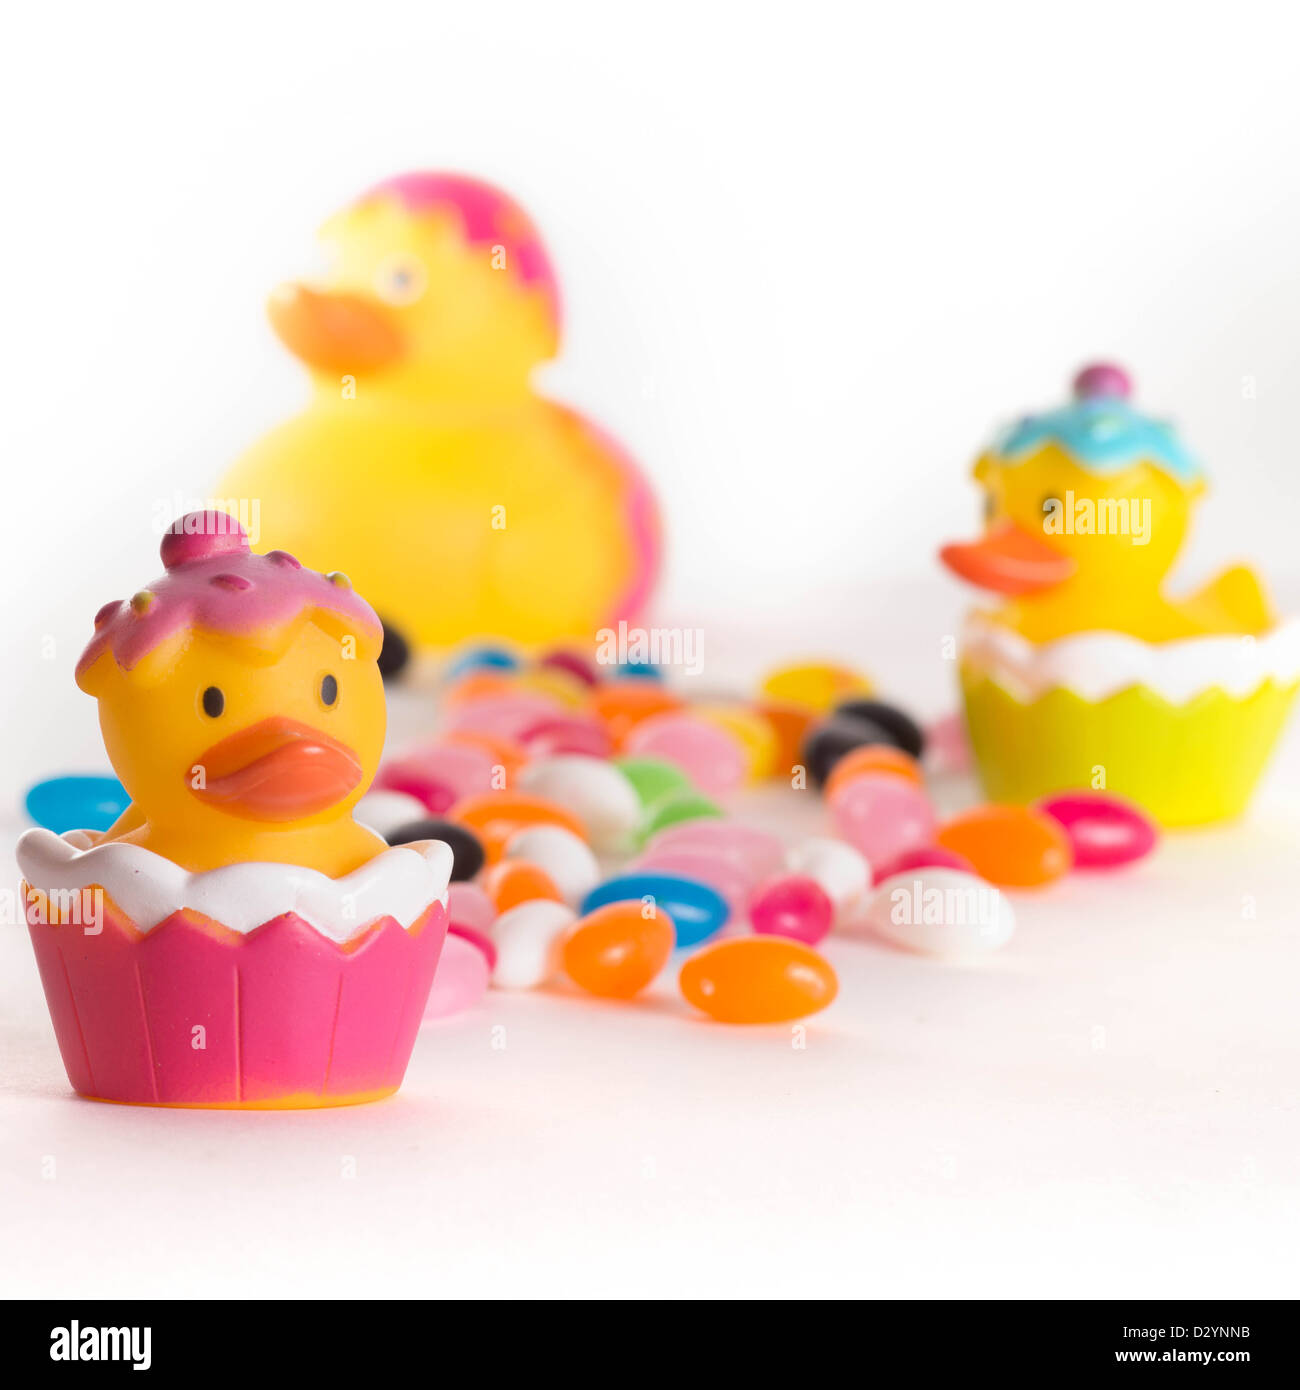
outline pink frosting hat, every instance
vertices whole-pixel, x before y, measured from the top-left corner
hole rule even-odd
[[[162,542],[160,554],[167,573],[127,601],[108,602],[94,617],[95,633],[75,667],[77,683],[85,690],[87,674],[105,652],[111,652],[119,667],[128,671],[169,637],[189,629],[228,635],[267,645],[306,611],[329,615],[358,638],[359,656],[376,656],[382,643],[382,627],[376,614],[341,573],[324,574],[304,568],[295,557],[279,549],[260,556],[250,552],[247,533],[236,519],[218,510],[191,511],[171,525]]]

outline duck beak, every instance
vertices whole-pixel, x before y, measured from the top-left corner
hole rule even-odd
[[[200,786],[195,768],[186,773],[192,791],[202,802],[233,815],[257,821],[289,821],[316,814],[344,799],[362,780],[362,767],[356,754],[349,748],[308,725],[283,717],[267,718],[218,742],[202,754],[195,767],[203,770]]]
[[[941,549],[940,558],[951,571],[969,582],[996,592],[1011,595],[1025,595],[1047,590],[1069,579],[1075,571],[1075,562],[1040,538],[1009,521],[992,528],[982,539],[974,542],[948,544]]]
[[[269,300],[268,315],[274,331],[288,349],[309,366],[321,370],[347,372],[372,369],[392,363],[402,357],[405,347],[402,333],[385,307],[371,298],[353,294],[316,291],[304,285],[292,284],[279,287]]]

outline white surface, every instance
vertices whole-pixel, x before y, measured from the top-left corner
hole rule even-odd
[[[1300,934],[1296,897],[1300,740],[1296,728],[1246,824],[1172,838],[1150,862],[1119,877],[1077,875],[1047,893],[1014,895],[1019,930],[1006,950],[978,965],[949,966],[864,940],[832,937],[825,949],[840,975],[841,995],[795,1049],[790,1028],[730,1029],[698,1019],[676,998],[671,969],[650,998],[630,1008],[552,993],[491,993],[480,1008],[424,1028],[402,1092],[378,1106],[297,1114],[163,1111],[80,1102],[67,1089],[24,929],[0,931],[0,1295],[476,1295],[1287,1296],[1298,1296],[1300,1069],[1295,1000]],[[815,796],[776,788],[752,799],[746,815],[791,837],[824,825]],[[973,794],[961,781],[939,789],[949,804]],[[397,712],[419,723],[421,702],[410,696]]]

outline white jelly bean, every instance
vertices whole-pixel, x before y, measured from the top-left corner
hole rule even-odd
[[[643,816],[641,803],[630,782],[611,764],[599,758],[576,754],[555,756],[531,763],[520,771],[517,781],[520,789],[552,800],[574,813],[582,822],[595,849],[602,853],[618,853],[626,849]]]
[[[521,903],[505,912],[492,923],[488,933],[497,949],[497,961],[492,976],[493,986],[510,989],[531,989],[545,984],[559,972],[563,936],[576,917],[573,910],[561,903],[539,899]]]
[[[925,867],[914,870],[905,870],[883,881],[877,888],[863,919],[877,934],[901,946],[923,954],[942,956],[973,956],[1000,948],[1014,933],[1015,916],[1007,896],[978,876],[950,868]]]
[[[788,854],[788,868],[791,873],[811,878],[820,885],[835,906],[837,920],[851,914],[861,901],[870,884],[871,872],[867,859],[855,848],[843,841],[824,837],[812,837],[795,846]]]
[[[541,824],[526,827],[512,836],[505,846],[504,854],[506,858],[526,861],[545,871],[559,890],[566,903],[575,907],[600,880],[601,872],[595,856],[585,842],[564,827]]]
[[[359,800],[354,810],[354,820],[386,838],[389,832],[417,820],[428,819],[429,812],[423,803],[409,793],[387,790],[376,790],[368,793]]]

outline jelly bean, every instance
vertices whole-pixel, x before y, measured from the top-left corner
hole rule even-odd
[[[724,813],[715,803],[701,793],[690,789],[669,793],[648,807],[640,832],[641,843],[646,843],[665,828],[706,819],[721,819]]]
[[[600,683],[600,677],[593,663],[584,656],[565,648],[557,648],[547,651],[538,658],[538,665],[542,667],[552,667],[566,672],[586,686],[594,686]]]
[[[449,925],[453,928],[468,928],[481,933],[486,932],[497,914],[496,910],[488,896],[478,884],[463,880],[457,880],[449,884],[447,910]]]
[[[695,717],[717,726],[735,739],[745,753],[747,781],[754,782],[764,781],[772,776],[777,768],[778,740],[771,723],[755,709],[740,705],[701,705],[693,706],[692,712]]]
[[[542,824],[528,827],[511,836],[504,848],[505,860],[520,859],[536,865],[548,874],[565,902],[574,907],[600,880],[600,871],[596,858],[587,844],[569,831],[558,826]]]
[[[773,759],[775,776],[788,777],[797,766],[801,766],[802,745],[810,727],[817,717],[815,713],[804,706],[775,700],[761,700],[756,708],[772,729],[776,742]]]
[[[471,782],[467,776],[455,783],[462,796],[474,795],[489,791],[498,791],[512,785],[517,771],[529,760],[529,754],[519,743],[511,739],[472,729],[447,730],[441,737],[436,756],[426,753],[410,755],[421,766],[449,781],[454,780],[455,762],[445,754],[450,750],[469,749],[476,758],[476,770]]]
[[[676,932],[672,917],[663,909],[646,914],[639,902],[613,902],[581,918],[565,938],[561,952],[564,971],[580,988],[601,997],[632,998],[648,986],[667,962],[674,948]]]
[[[552,699],[565,708],[576,710],[585,705],[589,696],[590,686],[567,671],[552,667],[538,667],[518,673],[514,683],[516,690],[538,694]]]
[[[852,779],[837,789],[829,804],[839,834],[863,853],[870,862],[886,862],[909,849],[930,843],[934,840],[936,824],[933,810],[922,789],[903,779],[890,774],[868,773]]]
[[[687,1001],[721,1023],[774,1023],[794,1020],[815,1013],[831,1004],[838,991],[838,981],[827,960],[805,945],[787,938],[751,936],[720,942],[691,957],[684,963],[678,980],[681,991]]]
[[[497,670],[477,670],[459,678],[444,691],[442,697],[443,708],[449,711],[487,697],[509,695],[515,687],[510,674]]]
[[[754,893],[749,904],[749,918],[754,931],[762,935],[775,935],[801,941],[808,945],[816,945],[830,932],[834,917],[834,905],[825,890],[810,876],[788,875],[767,882]]]
[[[130,800],[119,780],[111,776],[87,775],[68,775],[37,782],[28,790],[25,800],[26,812],[36,824],[59,834],[78,829],[101,832],[108,830],[129,806]]]
[[[470,672],[485,669],[507,671],[516,669],[519,665],[519,659],[513,652],[504,647],[485,645],[465,650],[457,654],[443,670],[444,679],[452,681]]]
[[[647,848],[655,854],[667,850],[697,852],[727,858],[744,869],[754,883],[781,873],[785,865],[786,853],[782,842],[769,832],[732,821],[701,820],[690,824],[674,826],[655,835]]]
[[[806,736],[802,751],[802,759],[815,786],[823,787],[832,771],[845,756],[865,745],[892,744],[885,730],[867,720],[846,716],[836,716],[812,725]]]
[[[1039,886],[1055,880],[1069,871],[1073,859],[1070,841],[1060,823],[1040,810],[1016,805],[984,804],[964,813],[945,823],[934,837],[934,842],[967,858],[979,875],[995,885],[1022,887]]]
[[[546,798],[525,792],[503,791],[467,798],[453,808],[452,818],[480,838],[488,863],[494,863],[502,857],[506,843],[516,832],[530,825],[549,824],[561,826],[584,840],[588,838],[583,822],[568,809]]]
[[[936,771],[958,773],[969,771],[973,763],[964,718],[959,714],[952,714],[930,724],[925,731],[927,760]]]
[[[639,661],[626,661],[618,664],[615,672],[620,678],[661,681],[663,677],[661,669],[652,663]]]
[[[746,752],[736,737],[724,729],[688,714],[669,713],[650,717],[640,722],[629,731],[622,745],[624,751],[633,755],[662,757],[677,764],[690,778],[693,784],[708,797],[724,797],[735,791],[744,781],[747,770]]]
[[[742,916],[753,885],[753,879],[746,869],[727,858],[698,851],[667,849],[649,853],[627,865],[626,872],[649,872],[679,876],[705,883],[719,893],[727,901],[729,918]]]
[[[422,818],[395,828],[385,838],[393,846],[428,840],[438,840],[447,844],[453,852],[452,880],[461,881],[473,878],[483,866],[485,858],[485,845],[473,827],[440,818]]]
[[[798,705],[822,714],[840,701],[853,695],[868,695],[872,688],[869,679],[855,670],[831,663],[805,663],[783,667],[769,674],[762,683],[761,692],[771,700]]]
[[[682,701],[656,681],[634,679],[610,682],[595,689],[590,698],[589,709],[606,727],[616,746],[620,746],[630,731],[638,722],[653,716],[682,708]]]
[[[415,797],[399,791],[373,790],[360,799],[353,810],[354,819],[386,839],[389,832],[411,822],[425,817],[426,809],[423,803]]]
[[[863,899],[869,886],[871,874],[867,860],[856,849],[840,840],[812,836],[789,852],[788,867],[791,872],[811,879],[818,883],[830,899],[838,917],[843,918],[852,913]]]
[[[824,785],[824,793],[828,798],[833,796],[840,786],[855,777],[867,773],[885,773],[903,777],[918,786],[924,785],[920,766],[911,755],[889,744],[867,744],[852,750],[836,761]]]
[[[974,955],[1003,946],[1013,934],[1015,921],[1010,902],[996,887],[968,873],[938,866],[904,871],[881,882],[867,909],[864,920],[880,937],[922,954],[950,956]]]
[[[562,715],[545,718],[520,731],[518,738],[519,743],[532,759],[563,754],[578,754],[606,759],[613,752],[613,742],[605,726],[593,718],[576,715]]]
[[[492,970],[484,953],[463,936],[449,932],[444,941],[423,1017],[426,1022],[460,1013],[476,1004],[486,992]]]
[[[497,918],[491,926],[490,935],[497,951],[497,960],[492,975],[493,986],[510,989],[527,989],[539,987],[554,979],[559,970],[563,938],[575,918],[574,912],[565,905],[543,899],[519,904]]]
[[[563,901],[561,893],[554,882],[544,870],[521,859],[503,859],[485,871],[481,885],[497,911],[498,915],[523,902],[539,900]]]
[[[874,881],[878,883],[899,873],[926,868],[946,868],[977,876],[973,865],[961,855],[939,845],[928,845],[914,848],[896,856],[874,871]]]
[[[681,790],[691,790],[690,779],[678,765],[663,758],[662,757],[622,757],[615,759],[613,764],[632,785],[643,807],[647,808],[669,793]]]
[[[1050,797],[1038,803],[1038,809],[1060,823],[1072,844],[1074,867],[1087,869],[1115,867],[1135,861],[1150,853],[1156,845],[1158,833],[1153,822],[1135,805],[1110,793],[1079,791]]]
[[[924,735],[918,724],[906,713],[895,706],[878,700],[856,698],[839,703],[834,710],[835,715],[863,720],[884,730],[888,737],[887,741],[919,760],[924,748]]]
[[[562,712],[563,708],[555,699],[532,692],[519,691],[474,700],[448,712],[447,729],[481,733],[515,742],[522,730],[531,726],[539,720]]]
[[[639,900],[664,908],[675,924],[677,946],[690,946],[705,940],[720,930],[728,918],[728,905],[723,896],[705,883],[677,875],[640,871],[621,874],[600,884],[585,897],[581,905],[581,912],[584,916],[609,903]]]
[[[482,930],[453,922],[449,923],[448,934],[459,936],[480,950],[488,962],[489,970],[495,968],[497,957],[496,947],[486,932],[495,916],[494,914],[489,920],[488,927]]]
[[[382,792],[401,794],[405,800],[414,801],[418,807],[417,815],[441,816],[462,796],[455,787],[428,775],[409,763],[400,762],[383,766],[375,780],[375,785]]]
[[[518,784],[522,789],[566,807],[582,821],[591,844],[599,852],[617,853],[627,849],[642,819],[640,800],[625,777],[604,760],[580,755],[560,755],[531,763],[519,773]]]

